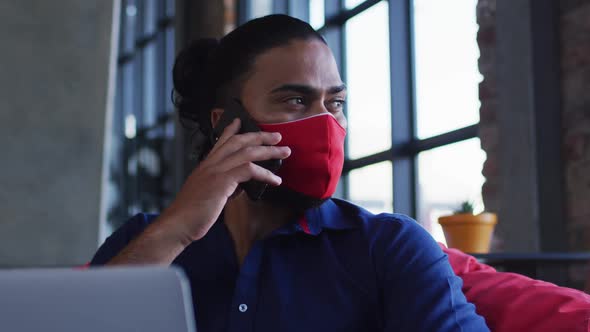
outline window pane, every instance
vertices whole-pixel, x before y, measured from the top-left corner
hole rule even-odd
[[[129,0],[124,2],[125,7],[122,13],[122,17],[120,31],[120,45],[121,49],[119,51],[120,54],[130,53],[134,51],[135,45],[135,40],[137,37],[137,22],[138,10],[134,1]]]
[[[175,0],[164,0],[165,2],[165,14],[167,17],[171,17],[175,15]]]
[[[345,0],[345,6],[348,10],[349,9],[353,8],[366,1],[367,0]]]
[[[143,36],[151,35],[156,32],[157,26],[157,5],[158,5],[156,0],[145,0],[142,2],[143,8],[143,18],[142,16],[143,24]]]
[[[250,12],[251,16],[250,19],[256,18],[268,15],[272,13],[273,7],[273,1],[271,0],[253,0],[249,2],[250,4]]]
[[[156,99],[158,92],[156,89],[156,65],[157,67],[156,58],[156,43],[153,41],[146,45],[141,52],[142,56],[142,70],[141,74],[142,84],[142,107],[139,111],[141,112],[141,128],[148,127],[155,125],[156,120],[156,105],[157,107]]]
[[[128,62],[119,67],[119,70],[122,71],[122,84],[119,89],[120,94],[121,92],[123,110],[122,113],[124,117],[129,114],[133,114],[136,107],[137,100],[136,99],[136,87],[135,85],[136,81],[135,76],[137,71],[135,61],[131,61],[133,62]]]
[[[173,28],[167,28],[165,34],[165,56],[166,60],[165,75],[165,89],[166,97],[165,112],[170,113],[174,113],[174,108],[171,101],[169,97],[170,93],[173,87],[172,76],[172,70],[175,57],[175,49],[174,32]],[[168,121],[165,128],[165,132],[167,137],[174,138],[174,128],[175,126],[174,121]]]
[[[446,146],[423,152],[418,155],[418,213],[417,220],[432,233],[436,240],[444,243],[444,236],[437,219],[441,215],[449,213],[457,209],[461,202],[468,200],[473,202],[480,211],[483,207],[481,189],[485,179],[481,173],[486,156],[485,152],[481,150],[479,137]]]
[[[348,158],[356,158],[389,149],[391,145],[390,85],[389,74],[388,2],[383,1],[348,21],[346,25],[346,77],[349,92],[348,103]]]
[[[424,138],[477,123],[479,119],[479,108],[478,83],[483,79],[478,70],[479,49],[476,38],[478,27],[476,21],[476,8],[477,0],[459,0],[451,1],[429,0],[413,0],[414,12],[415,78],[416,86],[417,137]]]
[[[310,0],[310,23],[314,29],[318,29],[322,27],[324,25],[325,21],[325,14],[324,1],[326,0]]]
[[[391,162],[387,161],[357,169],[350,172],[348,176],[349,192],[349,196],[351,201],[361,206],[374,213],[389,212],[393,212],[392,166]]]

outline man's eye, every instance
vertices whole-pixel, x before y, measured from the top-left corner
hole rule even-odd
[[[304,104],[304,99],[300,97],[293,97],[295,98],[290,98],[286,100],[286,103],[292,105],[299,105]]]
[[[333,108],[339,110],[343,108],[346,102],[345,100],[335,100],[331,102],[332,109]]]

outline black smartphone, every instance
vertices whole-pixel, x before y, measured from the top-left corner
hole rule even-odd
[[[257,132],[261,130],[253,119],[249,115],[239,100],[235,99],[231,99],[229,103],[226,105],[219,121],[213,130],[214,137],[217,139],[221,136],[224,130],[235,118],[239,118],[241,121],[241,127],[239,133],[240,134],[251,132]],[[268,186],[266,183],[254,180],[250,180],[250,181],[240,184],[242,188],[252,200],[256,201],[260,199]],[[282,160],[276,159],[270,159],[272,160],[256,161],[255,164],[267,169],[276,174],[282,164]]]

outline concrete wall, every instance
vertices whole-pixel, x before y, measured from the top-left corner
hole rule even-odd
[[[21,266],[45,266],[78,264],[87,261],[96,249],[98,239],[103,151],[111,53],[114,1],[92,0],[64,0],[54,1],[32,0],[0,0],[0,38],[2,45],[0,62],[0,267]]]

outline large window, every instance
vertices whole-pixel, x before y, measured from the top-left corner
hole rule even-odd
[[[345,167],[341,185],[340,195],[376,212],[387,211],[408,214],[414,217],[439,240],[444,240],[436,222],[437,217],[454,209],[461,201],[470,200],[482,207],[481,188],[483,181],[481,171],[485,155],[480,147],[477,129],[479,118],[478,84],[481,79],[477,64],[479,53],[476,38],[476,0],[441,1],[437,0],[313,0],[305,1],[283,0],[242,0],[240,21],[272,13],[285,13],[308,21],[324,35],[334,53],[342,75],[349,88],[347,115],[349,122]]]
[[[122,0],[121,9],[118,59],[115,104],[111,137],[112,147],[109,153],[107,220],[106,235],[131,216],[138,212],[155,212],[161,210],[169,201],[172,196],[172,181],[169,171],[174,137],[173,106],[170,101],[170,92],[172,88],[171,71],[175,53],[173,24],[174,10],[174,0]]]
[[[478,84],[483,79],[478,70],[479,50],[476,39],[478,27],[476,21],[476,11],[477,0],[440,1],[434,0],[413,0],[415,89],[416,131],[417,138],[424,139],[478,123],[480,103],[478,93]],[[449,213],[462,201],[468,200],[474,202],[478,210],[482,208],[481,188],[484,181],[481,171],[486,154],[481,150],[479,138],[474,138],[422,152],[417,155],[417,193],[418,213],[416,217],[439,239],[443,240],[442,230],[436,221],[440,215]]]

